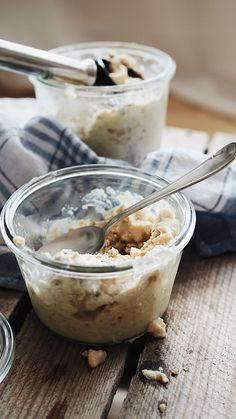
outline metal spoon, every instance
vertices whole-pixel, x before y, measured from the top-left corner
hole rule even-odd
[[[70,231],[66,234],[44,245],[40,250],[40,252],[48,252],[52,255],[63,249],[72,249],[81,253],[90,253],[92,254],[100,250],[104,243],[106,235],[111,227],[122,219],[141,209],[154,203],[172,194],[184,189],[205,179],[221,170],[236,158],[236,143],[230,143],[221,149],[214,155],[192,170],[160,190],[153,193],[144,199],[129,207],[127,209],[110,219],[108,223],[104,227],[90,226],[83,227],[75,230]]]
[[[100,60],[87,59],[80,61],[63,55],[50,52],[3,40],[0,39],[0,68],[13,72],[20,73],[26,75],[33,75],[40,76],[45,79],[54,79],[58,81],[88,85],[104,86],[111,85],[116,85],[110,77],[107,65],[107,60],[99,59]]]

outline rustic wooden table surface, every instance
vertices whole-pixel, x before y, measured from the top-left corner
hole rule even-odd
[[[55,336],[42,325],[33,313],[27,294],[0,289],[0,310],[8,317],[16,335],[16,354],[14,364],[9,374],[0,386],[0,419],[24,418],[29,419],[60,419],[64,418],[95,419],[99,418],[154,419],[162,416],[169,419],[192,418],[207,419],[236,418],[236,254],[231,254],[211,259],[204,259],[197,256],[190,245],[185,251],[180,266],[168,310],[165,315],[167,326],[167,338],[160,340],[145,336],[131,344],[119,345],[107,348],[108,354],[107,362],[90,372],[81,356],[82,347],[68,342]],[[168,124],[183,127],[208,131],[212,135],[215,131],[236,132],[236,122],[191,106],[171,98],[168,114]],[[177,366],[180,370],[178,377],[170,377],[170,383],[166,386],[142,379],[140,372],[143,368],[150,367],[155,368],[161,365],[169,376],[169,370]],[[161,414],[158,407],[163,401],[167,406],[165,413]],[[120,404],[126,388],[127,392],[124,402]]]

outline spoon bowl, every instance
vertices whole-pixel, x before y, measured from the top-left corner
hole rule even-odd
[[[70,230],[67,234],[61,236],[53,240],[41,247],[40,253],[49,253],[51,256],[63,249],[70,248],[79,251],[79,253],[88,253],[93,254],[103,246],[105,239],[105,232],[102,228],[95,226],[86,226],[74,230]]]

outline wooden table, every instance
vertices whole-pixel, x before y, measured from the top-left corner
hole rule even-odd
[[[22,293],[0,290],[0,309],[8,317],[16,335],[16,355],[13,368],[0,387],[0,419],[48,419],[77,418],[82,419],[113,418],[118,417],[122,419],[154,419],[162,416],[169,419],[192,418],[207,419],[236,418],[236,254],[231,254],[211,259],[204,259],[197,256],[190,245],[185,251],[180,266],[168,310],[165,316],[167,327],[167,338],[160,340],[145,336],[131,344],[125,344],[107,348],[108,358],[104,364],[93,370],[88,370],[86,363],[81,356],[82,347],[68,342],[55,336],[41,324],[33,312],[28,297]],[[215,121],[219,123],[225,119],[192,107],[172,99],[169,106],[168,122],[176,125],[188,127],[213,132]],[[143,379],[140,371],[144,368],[155,368],[162,366],[170,378],[170,383],[166,386]],[[208,121],[206,126],[191,126],[188,116],[195,113]],[[225,125],[218,129],[229,131],[234,128],[236,133],[236,122],[225,120]],[[170,377],[169,370],[176,367],[181,370],[177,377]],[[161,402],[167,403],[166,413],[161,414],[158,408]],[[127,392],[126,397],[123,403],[122,397]]]

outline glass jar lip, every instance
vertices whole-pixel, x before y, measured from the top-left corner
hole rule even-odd
[[[151,56],[163,64],[163,69],[157,75],[144,80],[138,81],[131,84],[126,84],[111,86],[87,86],[77,85],[70,83],[65,83],[47,78],[31,76],[29,78],[32,84],[39,83],[52,87],[62,89],[66,89],[69,87],[73,87],[74,92],[84,95],[95,95],[119,93],[123,93],[130,91],[139,90],[148,87],[152,87],[154,84],[169,80],[173,77],[176,70],[176,63],[167,53],[157,48],[132,42],[106,41],[98,41],[96,42],[78,43],[61,46],[50,50],[52,52],[59,53],[63,53],[77,49],[82,50],[100,48],[109,48],[114,49],[118,48],[129,49]]]
[[[6,376],[10,369],[12,365],[15,353],[15,340],[13,332],[9,323],[3,314],[0,311],[0,384]]]
[[[14,192],[4,205],[1,216],[1,231],[4,239],[8,247],[12,250],[15,255],[21,259],[37,265],[42,265],[55,272],[59,272],[71,276],[75,276],[82,273],[89,277],[98,274],[118,274],[127,271],[131,272],[134,268],[131,260],[121,265],[112,265],[91,267],[75,265],[67,265],[61,262],[52,261],[44,257],[38,253],[29,249],[22,247],[17,247],[12,240],[15,235],[13,225],[14,214],[20,204],[33,192],[55,182],[78,176],[89,174],[97,175],[100,174],[113,174],[117,173],[121,176],[128,176],[141,179],[155,186],[162,184],[164,186],[169,183],[166,179],[135,168],[116,165],[95,164],[97,165],[91,165],[73,166],[66,168],[57,170],[33,179]],[[164,247],[174,249],[180,253],[190,240],[194,231],[196,220],[195,210],[190,200],[183,194],[179,192],[175,194],[175,199],[182,205],[186,216],[182,230],[169,246]]]

